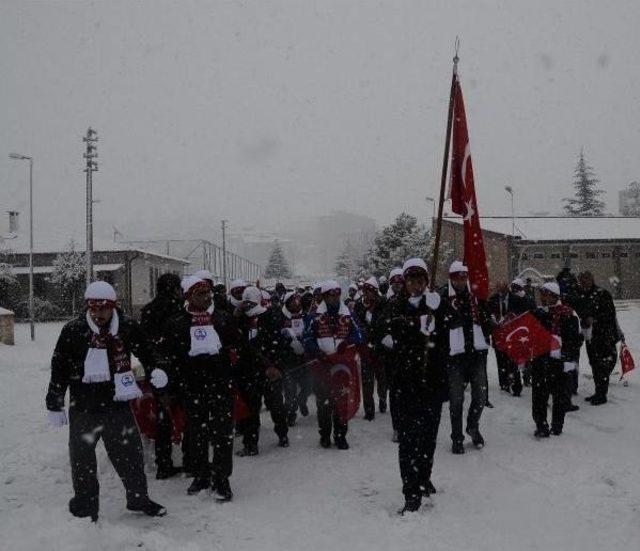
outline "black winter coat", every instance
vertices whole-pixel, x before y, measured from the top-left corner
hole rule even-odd
[[[58,411],[64,409],[64,398],[68,387],[70,392],[70,407],[81,412],[101,412],[128,407],[128,402],[115,402],[113,399],[115,391],[113,380],[99,383],[83,383],[84,362],[91,343],[92,333],[84,314],[67,323],[63,328],[56,344],[51,362],[51,376],[46,399],[47,410]],[[119,311],[119,334],[127,353],[135,355],[141,362],[147,373],[154,367],[158,359],[146,336],[137,322],[128,318]]]
[[[588,344],[589,347],[597,350],[601,350],[606,356],[610,355],[611,349],[614,349],[620,337],[615,307],[611,294],[606,290],[594,285],[589,291],[579,290],[578,297],[577,312],[584,328],[586,325],[586,321],[589,317],[593,318],[592,334],[591,340]]]

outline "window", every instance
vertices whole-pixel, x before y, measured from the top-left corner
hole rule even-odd
[[[626,258],[628,257],[628,253],[626,252],[619,252],[617,256],[621,258]]]
[[[550,253],[550,255],[549,255],[551,259],[559,259],[561,258],[561,254],[556,252],[557,253]]]
[[[578,253],[571,253],[570,252],[569,257],[573,259],[578,259],[580,257]]]
[[[545,258],[545,254],[541,252],[537,252],[533,253],[533,258],[536,259],[543,259]]]
[[[597,254],[593,252],[589,252],[585,253],[585,258],[588,259],[593,259],[597,258]]]
[[[607,252],[603,252],[602,254],[602,258],[611,258],[611,253]]]

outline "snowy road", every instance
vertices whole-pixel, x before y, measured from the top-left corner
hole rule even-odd
[[[0,549],[10,551],[34,550],[91,551],[132,549],[186,551],[209,550],[313,551],[318,550],[505,550],[635,550],[640,548],[640,380],[634,372],[629,387],[613,382],[608,405],[596,408],[586,405],[582,399],[593,389],[584,355],[581,367],[579,412],[568,415],[564,435],[539,442],[533,438],[529,388],[518,399],[497,391],[495,360],[490,353],[490,393],[496,409],[484,411],[482,425],[488,447],[480,451],[469,449],[463,457],[450,455],[448,409],[444,408],[433,478],[438,494],[414,516],[401,518],[394,513],[402,504],[396,446],[391,441],[390,415],[379,415],[372,424],[359,417],[349,424],[350,451],[320,450],[314,416],[302,420],[290,433],[292,445],[287,451],[277,448],[269,419],[263,423],[260,457],[237,459],[231,481],[235,496],[233,503],[219,505],[206,496],[188,497],[186,478],[159,482],[149,476],[152,498],[167,506],[170,515],[160,520],[138,517],[124,510],[124,491],[100,445],[101,517],[98,525],[72,518],[66,510],[71,491],[66,430],[56,431],[47,426],[43,400],[48,379],[48,360],[61,324],[38,325],[36,345],[29,342],[27,326],[19,326],[16,347],[0,346]],[[640,360],[640,306],[633,305],[619,316],[636,359]]]

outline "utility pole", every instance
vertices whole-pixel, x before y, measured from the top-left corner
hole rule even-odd
[[[226,228],[227,220],[222,220],[221,224],[222,228],[222,262],[223,280],[225,287],[228,287],[227,273],[226,252]]]
[[[98,171],[97,161],[93,160],[98,157],[96,144],[98,140],[97,132],[89,126],[86,136],[82,139],[86,144],[86,152],[83,156],[86,161],[86,167],[84,171],[86,174],[86,284],[89,285],[93,278],[93,216],[92,209],[93,205],[92,190],[92,173]]]

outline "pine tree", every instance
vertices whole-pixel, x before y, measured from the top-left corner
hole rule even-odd
[[[353,245],[349,239],[348,239],[343,250],[336,259],[335,270],[337,275],[351,280],[364,275],[364,260]]]
[[[71,300],[72,314],[76,314],[76,303],[84,282],[86,266],[84,253],[75,251],[75,244],[73,240],[69,243],[69,251],[58,254],[52,263],[53,271],[48,281],[61,286],[63,296],[67,296]]]
[[[283,279],[292,277],[291,271],[288,264],[283,251],[278,241],[276,240],[272,249],[268,263],[264,273],[264,277],[267,278]]]
[[[388,276],[389,272],[396,266],[402,266],[407,259],[415,257],[424,259],[429,264],[433,250],[433,237],[425,225],[419,224],[416,218],[406,213],[401,213],[392,224],[379,231],[375,237],[374,244],[367,258],[367,270],[377,277],[384,275]],[[439,256],[440,262],[446,262],[451,253],[446,243],[442,243]]]
[[[605,192],[597,187],[599,181],[595,176],[592,168],[586,162],[583,149],[581,150],[578,162],[575,169],[573,185],[575,189],[575,198],[564,198],[565,204],[564,208],[566,213],[572,216],[604,216],[605,203],[597,198]]]

